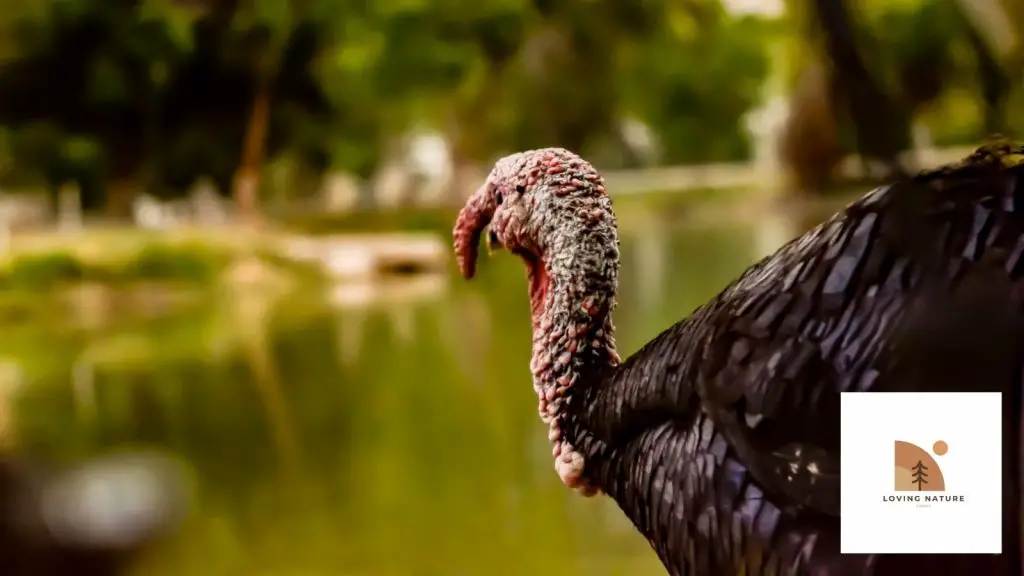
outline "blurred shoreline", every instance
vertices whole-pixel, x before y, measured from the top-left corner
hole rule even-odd
[[[0,250],[7,236],[44,237],[46,242],[78,242],[75,234],[58,234],[83,228],[113,230],[130,228],[208,231],[212,234],[249,227],[239,225],[232,203],[203,186],[184,200],[163,201],[141,194],[131,221],[111,221],[83,214],[74,198],[64,200],[54,207],[43,194],[30,192],[0,193]],[[304,199],[266,207],[266,222],[272,223],[305,218],[326,218],[357,213],[387,213],[396,210],[440,209],[457,210],[462,201],[472,193],[487,174],[481,168],[478,177],[461,179],[465,185],[451,193],[429,193],[440,188],[455,186],[452,182],[438,181],[422,182],[411,191],[406,189],[412,184],[400,177],[378,179],[378,200],[373,208],[360,207],[357,198],[359,191],[351,178],[343,174],[327,176],[320,190]],[[751,161],[604,171],[606,186],[613,197],[645,196],[653,194],[680,197],[694,193],[742,188],[751,196],[767,192],[774,197],[791,188],[785,172],[775,166]],[[974,146],[914,149],[904,154],[906,165],[926,169],[958,160],[974,150]],[[870,182],[867,168],[857,155],[845,157],[837,169],[838,181],[835,188],[843,188],[843,182]],[[393,200],[399,196],[407,199],[399,202]],[[65,195],[75,195],[71,189]]]
[[[442,204],[356,210],[313,206],[271,214],[259,225],[232,217],[227,200],[213,209],[208,198],[194,202],[202,208],[185,217],[179,208],[176,217],[155,215],[161,208],[155,200],[146,206],[145,217],[122,223],[92,222],[81,215],[58,211],[54,218],[56,225],[46,223],[45,210],[20,210],[36,215],[16,227],[8,225],[0,255],[0,282],[31,289],[64,281],[185,280],[207,282],[217,278],[235,281],[280,284],[282,277],[310,274],[337,281],[369,282],[378,277],[445,271],[449,259],[446,235],[455,206]],[[666,204],[696,220],[719,223],[728,220],[745,220],[771,209],[797,209],[777,202],[786,198],[772,172],[754,163],[733,163],[607,172],[606,185],[615,197]],[[954,161],[971,152],[970,147],[916,150],[907,164],[927,168]],[[841,174],[849,182],[865,182],[860,160],[852,157],[845,161]],[[623,208],[619,226],[627,230],[642,220]],[[27,202],[22,196],[12,202]]]

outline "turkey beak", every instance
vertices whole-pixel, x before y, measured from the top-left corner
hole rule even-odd
[[[453,238],[454,250],[458,266],[461,272],[466,279],[474,277],[481,234],[490,221],[495,209],[489,185],[485,184],[472,195],[460,212],[453,229]]]
[[[502,245],[496,232],[488,226],[485,243],[488,255],[493,256],[494,252],[501,249]]]

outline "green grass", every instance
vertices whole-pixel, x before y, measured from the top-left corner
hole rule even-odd
[[[322,273],[314,265],[293,261],[274,250],[274,233],[267,231],[182,231],[171,234],[128,229],[124,230],[90,230],[71,237],[51,234],[17,240],[9,253],[0,257],[0,291],[38,292],[82,282],[92,282],[115,285],[152,281],[180,282],[195,285],[214,285],[233,262],[254,257],[272,269],[301,281],[322,280]],[[380,211],[365,210],[334,214],[284,215],[276,221],[285,228],[300,233],[318,235],[346,232],[414,231],[449,235],[458,211],[454,206],[433,208],[404,208]],[[642,208],[642,213],[652,210],[681,215],[708,208],[726,209],[751,201],[753,192],[744,188],[698,189],[685,192],[667,190],[613,197],[624,218]]]
[[[235,260],[254,257],[272,269],[301,281],[322,280],[322,273],[314,265],[293,261],[274,250],[274,233],[269,231],[197,230],[168,233],[130,229],[115,230],[89,230],[74,236],[51,234],[17,240],[10,253],[0,256],[0,291],[41,291],[82,282],[93,282],[116,285],[150,281],[167,281],[201,285],[214,285]],[[404,208],[378,211],[362,210],[342,213],[296,214],[278,216],[277,223],[286,229],[305,234],[318,235],[347,232],[416,231],[449,235],[458,211],[456,207]],[[751,201],[755,192],[745,188],[705,189],[682,192],[671,190],[612,196],[623,217],[652,210],[682,215],[708,208],[728,209]]]
[[[40,238],[8,253],[0,263],[0,290],[7,292],[40,292],[84,282],[118,285],[155,281],[205,286],[215,285],[234,261],[254,258],[276,271],[305,280],[319,279],[323,276],[314,265],[290,260],[276,253],[270,242],[221,241],[215,238],[164,236],[154,236],[127,230],[118,233],[104,231],[94,235],[87,232],[73,239]]]
[[[281,224],[302,233],[315,235],[341,232],[408,231],[450,232],[459,210],[455,208],[402,208],[398,209],[377,211],[363,210],[341,213],[325,213],[309,215],[286,215],[277,219]]]
[[[366,232],[396,230],[449,234],[459,210],[455,207],[435,207],[431,208],[402,208],[382,211],[362,210],[343,213],[327,213],[308,215],[282,215],[277,221],[287,227],[308,234],[326,234],[342,232]],[[613,194],[614,205],[626,208],[637,204],[655,208],[671,207],[675,210],[684,210],[690,207],[709,204],[739,202],[749,198],[750,190],[745,188],[714,189],[708,188],[682,192],[672,190],[656,191],[618,196]]]
[[[122,260],[94,260],[67,252],[50,252],[24,255],[12,258],[0,271],[0,289],[28,291],[37,291],[82,282],[97,282],[105,284],[119,284],[155,280],[169,280],[204,284],[213,282],[228,259],[225,255],[212,252],[200,253],[184,250],[173,250],[163,246],[148,246],[133,257]]]
[[[615,205],[622,205],[641,204],[656,208],[670,206],[677,209],[684,209],[691,207],[712,204],[737,202],[746,200],[756,193],[745,187],[735,188],[699,188],[681,192],[677,190],[663,190],[619,196],[612,195]]]

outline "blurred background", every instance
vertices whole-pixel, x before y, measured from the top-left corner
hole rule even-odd
[[[557,145],[579,151],[604,172],[619,215],[623,262],[617,337],[623,358],[715,293],[751,262],[814,225],[838,206],[888,178],[959,158],[990,134],[1024,131],[1024,3],[1008,0],[355,0],[17,0],[0,10],[0,451],[7,460],[63,470],[134,449],[156,451],[179,468],[141,466],[189,487],[187,502],[164,498],[138,476],[123,476],[109,497],[70,511],[72,517],[110,508],[114,525],[135,485],[148,485],[150,520],[171,523],[170,502],[185,516],[134,560],[125,574],[282,575],[664,574],[654,554],[610,502],[576,497],[558,482],[529,380],[530,325],[522,265],[508,256],[486,261],[474,283],[458,282],[450,257],[450,231],[457,210],[500,155],[521,149]],[[0,517],[0,549],[13,542]],[[0,498],[12,491],[0,466]],[[137,541],[151,537],[136,522]],[[93,533],[84,519],[75,534]]]

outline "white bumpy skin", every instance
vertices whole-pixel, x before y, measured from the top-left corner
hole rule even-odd
[[[496,243],[522,258],[527,268],[533,330],[533,353],[530,365],[541,418],[548,425],[556,471],[564,484],[588,497],[599,492],[584,478],[585,457],[565,439],[566,402],[572,391],[587,385],[590,377],[619,362],[611,319],[618,284],[619,252],[615,216],[601,176],[589,163],[566,149],[550,148],[517,153],[498,160],[484,184],[463,207],[453,232],[457,259],[463,274],[469,279],[474,273],[478,242],[484,228],[489,225],[488,244]]]

